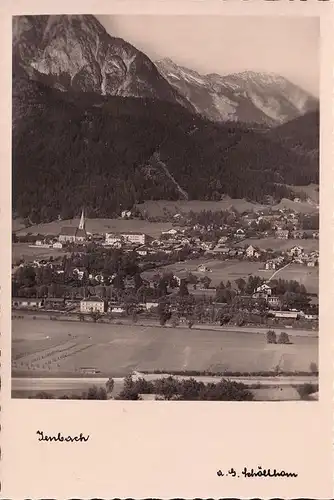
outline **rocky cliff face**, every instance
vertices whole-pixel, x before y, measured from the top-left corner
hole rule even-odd
[[[61,91],[93,92],[103,95],[111,95],[139,97],[146,97],[179,103],[191,109],[191,105],[161,75],[147,56],[122,39],[110,36],[94,16],[86,15],[69,16],[18,16],[13,19],[13,68],[15,75],[24,73],[32,79],[42,82]]]
[[[253,72],[249,71],[225,76],[214,74],[202,75],[192,70],[179,66],[169,59],[164,59],[156,62],[156,66],[169,83],[189,100],[197,111],[212,120],[217,121],[224,121],[228,120],[258,123],[271,126],[281,124],[318,108],[318,101],[308,93],[279,75]]]

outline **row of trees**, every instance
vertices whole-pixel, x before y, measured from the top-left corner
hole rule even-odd
[[[208,383],[198,382],[193,378],[186,380],[179,380],[171,376],[151,381],[147,381],[142,378],[135,380],[129,375],[125,380],[123,389],[116,399],[122,399],[139,400],[141,394],[154,394],[158,396],[158,399],[171,400],[189,400],[244,401],[250,401],[254,399],[252,392],[243,384],[229,381],[224,379],[217,383]]]

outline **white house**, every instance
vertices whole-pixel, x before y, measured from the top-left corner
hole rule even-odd
[[[238,228],[235,234],[235,237],[240,238],[246,237],[245,236],[245,231],[243,229],[239,228],[239,230]]]
[[[145,244],[148,238],[148,237],[145,233],[133,232],[126,232],[122,233],[106,233],[105,236],[105,243],[108,245],[115,246],[115,244],[119,244],[120,243],[125,242],[143,245]]]
[[[253,257],[255,252],[255,248],[251,245],[246,249],[246,253],[247,257]]]
[[[98,297],[90,297],[84,299],[80,301],[80,312],[83,313],[88,313],[95,312],[104,313],[105,311],[105,301],[102,299]]]
[[[288,255],[292,256],[299,257],[303,254],[303,248],[299,246],[294,246],[289,250],[287,251]]]
[[[263,293],[269,296],[272,294],[272,290],[270,286],[264,283],[256,289],[256,292],[259,293]]]
[[[131,218],[132,214],[133,213],[129,210],[125,210],[121,212],[121,217],[125,219]]]
[[[162,233],[160,234],[167,235],[175,235],[179,232],[174,228],[172,228],[166,231],[162,231]]]

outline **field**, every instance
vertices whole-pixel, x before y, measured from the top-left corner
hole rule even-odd
[[[142,213],[146,213],[152,217],[162,216],[166,213],[174,214],[182,213],[187,214],[189,211],[198,212],[205,210],[217,211],[230,209],[232,207],[241,212],[248,210],[257,210],[269,207],[260,204],[249,202],[243,199],[232,199],[226,196],[225,199],[220,201],[205,201],[195,200],[185,201],[181,200],[175,201],[167,201],[163,200],[151,201],[146,201],[142,204],[138,204],[137,207]],[[286,199],[282,199],[280,203],[272,207],[274,210],[286,208],[293,209],[301,213],[310,213],[318,211],[317,204],[301,203]],[[313,193],[314,188],[308,190]]]
[[[37,258],[40,259],[47,259],[51,256],[54,258],[61,257],[67,253],[60,249],[46,248],[30,247],[28,243],[14,243],[12,246],[12,261],[14,262],[19,259],[23,258],[27,262],[32,261]]]
[[[319,240],[315,239],[289,239],[267,238],[257,239],[253,238],[249,238],[244,240],[240,243],[235,246],[242,247],[250,245],[257,247],[264,250],[271,249],[275,251],[285,251],[290,249],[296,246],[300,246],[307,252],[319,250]]]
[[[199,277],[208,276],[212,280],[210,286],[215,287],[222,281],[226,282],[228,279],[232,284],[236,279],[241,278],[247,280],[250,275],[257,275],[268,280],[274,275],[274,271],[268,270],[263,270],[263,263],[255,262],[232,260],[227,261],[213,260],[203,258],[201,259],[191,260],[183,262],[172,264],[159,269],[160,272],[165,271],[171,271],[176,274],[190,272]],[[296,264],[291,264],[285,268],[276,272],[274,278],[280,278],[288,280],[296,280],[305,285],[308,292],[313,293],[318,293],[319,281],[319,268],[316,267],[312,268],[302,265]],[[204,264],[213,272],[200,272],[196,270],[200,264]],[[157,273],[157,270],[141,273],[145,279]]]
[[[159,272],[173,272],[174,274],[190,272],[200,278],[207,275],[212,281],[210,286],[215,287],[222,281],[230,280],[231,282],[239,278],[247,278],[251,275],[258,275],[268,279],[274,273],[271,271],[260,270],[263,268],[263,263],[234,260],[223,261],[205,258],[201,258],[172,264],[159,269]],[[157,273],[157,270],[153,270],[142,273],[143,278],[147,278]],[[202,264],[203,264],[212,271],[203,272],[197,271],[198,266]]]
[[[319,293],[319,267],[308,267],[303,265],[295,264],[290,264],[290,265],[280,270],[275,274],[274,278],[276,279],[280,278],[286,280],[295,280],[304,285],[309,293]]]
[[[86,219],[86,231],[95,234],[104,234],[107,232],[140,232],[145,233],[153,237],[156,237],[160,235],[162,231],[170,229],[172,227],[171,223],[167,223],[149,222],[144,220],[134,219],[127,220],[121,219]],[[20,230],[15,233],[19,236],[29,233],[33,234],[50,235],[58,235],[62,227],[78,227],[79,223],[79,219],[71,219],[73,220],[55,221],[48,223],[31,226]]]
[[[53,322],[46,320],[14,319],[12,323],[12,373],[27,372],[33,377],[39,374],[65,376],[82,375],[83,369],[92,368],[101,372],[100,376],[123,376],[134,370],[139,371],[163,370],[167,372],[182,370],[208,370],[212,372],[232,371],[246,372],[273,371],[278,365],[282,371],[309,371],[311,362],[318,364],[318,337],[292,336],[293,345],[277,345],[267,344],[264,333],[251,333],[243,331],[201,330],[194,329],[150,327],[127,325],[114,325]]]

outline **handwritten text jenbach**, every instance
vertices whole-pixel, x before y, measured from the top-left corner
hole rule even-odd
[[[36,433],[39,437],[38,441],[55,442],[87,442],[90,436],[89,435],[85,436],[81,433],[77,436],[63,436],[59,431],[58,434],[53,436],[49,436],[44,433],[44,431],[39,431],[39,429]]]

